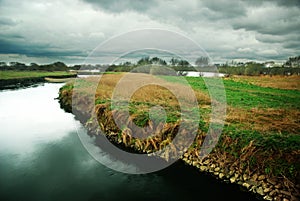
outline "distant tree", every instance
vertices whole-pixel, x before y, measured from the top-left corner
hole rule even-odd
[[[263,64],[253,63],[252,64],[248,64],[246,68],[245,67],[245,71],[244,74],[247,75],[259,75],[263,73]]]
[[[58,69],[59,68],[63,69],[67,69],[67,65],[62,62],[56,62],[52,65],[54,66]]]
[[[186,66],[190,66],[190,63],[187,61],[183,59],[172,58],[170,61],[170,65],[175,66],[182,66],[180,67]]]
[[[39,70],[40,66],[38,64],[34,63],[30,63],[29,68],[31,70]]]
[[[178,64],[181,66],[190,66],[189,62],[185,60],[180,60]]]
[[[154,58],[150,59],[150,63],[153,64],[163,65],[167,65],[167,62],[166,61],[162,59],[157,57],[152,57]]]
[[[284,66],[287,67],[295,67],[297,68],[298,67],[299,69],[300,65],[300,56],[295,56],[297,57],[291,57],[285,62]]]
[[[38,67],[39,65],[35,63],[30,63],[30,66],[33,67]]]
[[[148,57],[144,57],[140,59],[137,63],[138,65],[142,65],[151,64],[151,62],[149,56]]]
[[[125,66],[131,66],[133,64],[129,61],[127,61],[122,64]]]
[[[6,66],[7,65],[6,62],[0,62],[0,66]]]
[[[170,63],[173,67],[174,66],[178,65],[179,61],[178,59],[174,58],[173,57],[170,61]]]
[[[71,67],[71,69],[75,70],[79,70],[81,67],[81,65],[73,65],[75,66]]]
[[[207,57],[202,57],[204,56],[197,58],[195,62],[196,66],[200,67],[204,67],[208,66],[209,62],[209,58]]]
[[[23,63],[15,62],[10,62],[10,64],[9,62],[10,66],[17,68],[23,68],[27,66]]]

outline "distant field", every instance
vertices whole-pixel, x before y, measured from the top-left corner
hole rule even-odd
[[[23,78],[34,78],[39,77],[56,76],[60,76],[70,75],[74,74],[69,72],[63,71],[56,71],[52,72],[42,71],[0,71],[0,80],[16,79]]]

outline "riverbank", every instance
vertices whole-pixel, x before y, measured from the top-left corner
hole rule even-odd
[[[55,79],[56,83],[59,79],[73,78],[77,76],[77,74],[63,71],[56,71],[52,72],[42,71],[0,71],[0,90],[5,89],[13,89],[21,87],[27,87],[36,84],[44,82],[51,82],[51,79]]]
[[[253,85],[248,85],[232,80],[224,80],[229,105],[225,127],[217,145],[207,157],[200,159],[198,153],[206,135],[207,123],[209,119],[209,107],[210,103],[206,93],[196,88],[202,88],[201,78],[191,78],[187,79],[196,92],[201,111],[204,119],[193,144],[182,156],[182,160],[201,171],[212,175],[226,182],[239,184],[243,188],[256,194],[266,200],[299,200],[299,194],[299,155],[300,151],[299,144],[299,126],[296,122],[299,116],[299,107],[293,99],[298,99],[299,93],[293,91],[264,88]],[[110,107],[110,97],[115,85],[122,75],[106,75],[101,80],[103,85],[96,92],[96,117],[89,116],[91,108],[86,108],[88,96],[73,96],[73,101],[79,102],[76,108],[72,108],[72,98],[73,84],[68,84],[60,89],[59,99],[62,107],[68,111],[72,111],[84,124],[91,134],[96,135],[100,134],[98,126],[104,131],[107,137],[112,143],[120,145],[135,152],[144,153],[150,153],[165,146],[171,142],[180,123],[176,120],[175,102],[168,102],[170,115],[165,124],[156,136],[142,140],[132,137],[130,126],[120,129],[116,126],[112,117],[117,111]],[[151,125],[144,113],[152,106],[156,104],[166,96],[171,100],[174,99],[162,89],[157,88],[154,90],[150,88],[140,94],[135,94],[131,108],[134,115],[130,121],[138,125]],[[238,98],[241,94],[236,91],[235,87],[244,88],[242,96],[245,99],[253,94],[260,92],[260,103],[265,108],[254,107],[250,104],[257,105],[256,100],[252,99],[246,103]],[[89,93],[89,83],[96,81],[92,79],[81,80],[81,92]],[[285,100],[285,105],[278,105],[282,108],[277,108],[277,94],[281,94]],[[165,159],[172,156],[174,150],[170,150]],[[173,77],[166,77],[165,79],[172,82]],[[154,92],[161,95],[163,97],[155,97]],[[158,125],[152,129],[157,131]],[[116,115],[123,118],[121,113]],[[94,117],[98,121],[91,121]],[[140,78],[146,79],[143,74]],[[136,101],[142,97],[142,101]]]

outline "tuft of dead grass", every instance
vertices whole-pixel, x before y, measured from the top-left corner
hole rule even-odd
[[[227,112],[226,124],[234,124],[239,126],[243,129],[248,130],[254,130],[264,132],[272,131],[280,133],[284,131],[286,132],[298,134],[300,131],[300,126],[299,122],[300,116],[300,111],[296,110],[288,109],[284,109],[262,108],[253,108],[250,110],[248,110],[241,108],[228,107]]]
[[[300,76],[294,75],[292,76],[234,76],[233,78],[229,78],[227,79],[232,79],[236,81],[241,82],[247,83],[263,87],[268,87],[282,89],[296,90],[300,90]]]

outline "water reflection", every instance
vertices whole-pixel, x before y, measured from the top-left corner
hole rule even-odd
[[[62,84],[46,84],[43,86],[18,90],[6,91],[1,92],[0,99],[0,145],[0,153],[7,151],[19,153],[32,151],[33,147],[41,142],[45,142],[62,138],[65,134],[67,132],[75,129],[73,117],[71,115],[67,115],[59,109],[59,103],[53,99],[57,97],[58,91]]]

